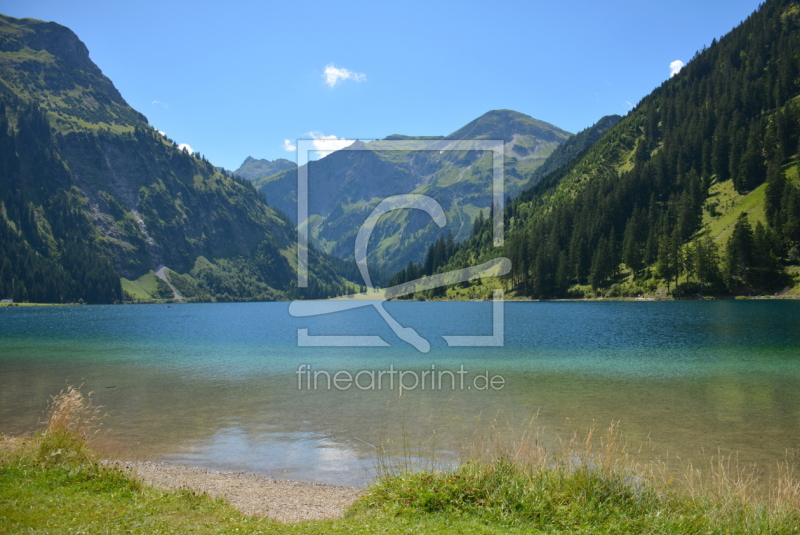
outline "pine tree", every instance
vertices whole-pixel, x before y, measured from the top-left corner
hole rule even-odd
[[[771,161],[768,166],[767,171],[767,183],[765,195],[765,212],[768,223],[774,228],[779,226],[779,218],[781,210],[781,201],[785,191],[786,181],[785,175],[780,166],[776,161]]]
[[[719,267],[719,257],[718,248],[715,242],[709,237],[705,237],[696,241],[694,248],[694,258],[693,265],[695,274],[703,290],[708,286],[715,287],[719,282],[721,278]]]
[[[726,250],[725,274],[728,287],[731,291],[736,291],[741,284],[747,284],[748,274],[748,269],[751,264],[754,245],[753,240],[753,232],[746,213],[742,213],[736,223],[729,239]]]
[[[774,249],[774,242],[771,230],[766,228],[761,221],[758,221],[753,232],[753,265],[759,269],[759,276],[760,286],[764,287],[764,277],[765,273],[776,268],[778,264],[778,259]]]
[[[675,248],[672,235],[668,234],[664,234],[659,241],[658,250],[658,255],[656,263],[656,271],[658,276],[667,282],[667,290],[669,293],[671,280],[677,277],[678,272],[676,259]]]
[[[636,208],[627,222],[623,236],[622,251],[622,261],[631,269],[634,280],[639,271],[644,268],[645,264],[644,259],[644,243],[646,219],[643,212]]]

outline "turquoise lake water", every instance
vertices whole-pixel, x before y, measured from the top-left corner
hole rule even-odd
[[[448,348],[441,335],[491,335],[492,303],[392,302],[384,306],[403,326],[412,326],[433,345],[430,353],[422,353],[398,339],[372,306],[308,319],[291,317],[288,303],[201,304],[0,308],[0,433],[15,434],[35,430],[50,397],[68,385],[81,385],[108,414],[105,420],[107,446],[121,458],[166,460],[224,470],[242,470],[288,479],[361,485],[372,477],[378,445],[397,456],[454,458],[462,449],[492,433],[517,436],[533,424],[551,436],[593,426],[604,428],[616,420],[629,445],[651,442],[661,455],[699,456],[701,452],[737,452],[741,461],[773,466],[800,443],[800,301],[761,301],[655,302],[553,302],[505,304],[505,343],[503,347]],[[297,347],[298,328],[315,335],[381,335],[391,347]],[[342,380],[328,390],[325,373],[318,373],[316,390],[299,368],[316,372],[360,374],[358,385]],[[405,372],[404,383],[409,389],[399,396],[398,377],[390,370]],[[383,372],[380,391],[375,379]]]

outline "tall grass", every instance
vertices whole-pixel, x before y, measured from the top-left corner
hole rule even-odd
[[[354,507],[354,514],[375,510],[401,515],[436,514],[459,517],[479,517],[489,522],[536,527],[545,531],[611,533],[800,533],[800,484],[793,459],[787,458],[770,476],[752,466],[739,464],[735,456],[714,455],[697,464],[658,460],[639,461],[641,450],[631,453],[621,439],[618,426],[615,422],[602,434],[593,429],[561,438],[542,440],[542,433],[532,425],[522,436],[510,439],[499,433],[482,436],[466,449],[459,467],[437,471],[400,471],[388,464],[367,493]]]
[[[74,462],[90,462],[94,460],[94,452],[90,445],[91,440],[95,437],[101,426],[101,408],[93,405],[90,398],[92,393],[85,395],[78,388],[69,385],[66,390],[51,398],[45,414],[44,429],[37,437],[35,452],[38,461],[51,463]]]
[[[139,481],[131,478],[116,466],[100,462],[100,456],[94,448],[102,417],[101,408],[91,403],[91,393],[83,394],[79,388],[69,386],[57,395],[51,397],[45,412],[42,431],[32,436],[3,438],[0,443],[0,473],[16,475],[17,480],[38,481],[49,492],[62,488],[78,492],[89,489],[93,492],[107,491],[122,496],[127,496],[140,491],[142,487]],[[0,491],[0,503],[3,497]]]

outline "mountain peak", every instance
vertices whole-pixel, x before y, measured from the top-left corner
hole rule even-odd
[[[67,129],[82,130],[101,123],[126,127],[148,124],[144,116],[130,108],[114,85],[90,59],[88,49],[72,30],[54,22],[46,22],[34,19],[21,19],[0,15],[0,57],[3,67],[3,82],[18,96],[25,100],[39,100],[44,108],[57,115],[56,123],[61,130]]]
[[[447,137],[453,139],[502,139],[507,143],[511,142],[515,135],[527,135],[532,136],[542,141],[553,142],[562,142],[571,136],[571,134],[549,123],[531,117],[525,114],[513,110],[501,109],[487,112]]]
[[[499,109],[497,110],[491,110],[485,113],[481,116],[477,118],[478,121],[496,118],[527,121],[525,120],[533,120],[533,118],[526,114],[510,109]]]
[[[406,140],[439,140],[444,139],[444,136],[413,136],[398,134],[393,134],[384,138],[385,141]]]
[[[234,171],[235,174],[249,180],[255,180],[267,177],[284,170],[294,168],[296,164],[286,159],[280,158],[273,161],[265,159],[256,159],[249,155],[237,170]]]
[[[89,58],[89,50],[71,29],[54,22],[47,22],[30,18],[17,19],[0,14],[0,24],[4,29],[13,27],[14,32],[4,32],[0,47],[3,52],[19,52],[28,49],[35,52],[45,51],[57,59],[84,70],[98,69]]]

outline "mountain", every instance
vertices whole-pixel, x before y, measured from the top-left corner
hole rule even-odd
[[[506,244],[500,251],[491,246],[489,222],[475,224],[471,238],[450,250],[446,258],[439,254],[436,272],[478,263],[499,255],[512,259],[512,272],[504,283],[507,290],[517,295],[535,297],[707,295],[800,294],[795,276],[800,270],[800,188],[798,184],[798,145],[800,130],[800,3],[788,0],[769,0],[736,29],[700,52],[675,76],[649,94],[623,119],[575,157],[542,177],[506,207]],[[450,297],[485,297],[492,288],[466,284],[449,290]],[[416,265],[392,278],[399,283],[416,277],[424,266]]]
[[[249,181],[226,177],[204,159],[181,150],[147,123],[146,118],[128,105],[111,82],[90,59],[87,48],[72,31],[55,23],[0,16],[0,265],[0,293],[17,301],[62,302],[113,302],[128,298],[172,297],[163,286],[169,282],[188,299],[270,299],[299,295],[293,281],[294,230],[291,223],[268,207]],[[323,279],[314,279],[307,295],[323,295],[345,291],[349,285],[337,276],[325,275]],[[312,262],[328,265],[326,257],[311,253]]]
[[[548,175],[559,169],[577,157],[597,141],[611,128],[621,121],[622,117],[618,115],[603,116],[596,124],[571,137],[553,151],[543,164],[534,171],[526,183],[526,186],[530,187],[536,184]]]
[[[268,177],[279,172],[296,167],[295,163],[285,159],[277,159],[273,161],[262,159],[254,159],[249,155],[242,164],[233,174],[249,180],[255,180]]]
[[[570,134],[548,123],[538,120],[516,111],[503,109],[489,111],[446,137],[444,139],[503,139],[505,143],[514,149],[523,148],[517,153],[523,157],[541,147],[545,147],[552,143],[549,147],[554,147],[563,142]],[[543,152],[552,152],[545,149]]]
[[[481,151],[450,150],[457,146],[456,140],[503,140],[505,153],[505,193],[514,196],[554,150],[570,138],[571,134],[549,124],[512,110],[495,110],[487,113],[449,135],[415,138],[395,134],[384,139],[367,143],[358,142],[347,150],[341,150],[308,164],[310,232],[312,240],[324,250],[342,258],[353,257],[355,235],[366,218],[381,200],[389,196],[408,193],[424,194],[438,200],[447,215],[448,225],[443,231],[421,212],[405,210],[388,215],[376,227],[370,253],[369,265],[381,270],[396,270],[412,261],[420,261],[428,246],[444,233],[451,231],[456,241],[468,238],[474,220],[481,210],[488,211],[492,196],[492,164],[490,155]],[[297,169],[288,169],[271,176],[255,180],[254,184],[263,192],[271,205],[296,219],[297,201]],[[421,141],[435,142],[438,150],[397,151],[390,144],[396,140]]]

